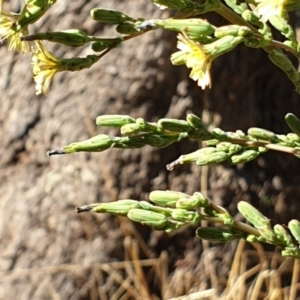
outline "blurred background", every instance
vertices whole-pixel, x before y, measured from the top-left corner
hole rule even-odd
[[[242,130],[255,126],[281,133],[290,132],[284,120],[285,113],[292,112],[300,117],[300,99],[293,86],[282,72],[270,63],[264,50],[248,49],[242,45],[214,62],[212,73],[212,90],[202,91],[188,76],[190,71],[183,67],[173,67],[169,56],[176,51],[176,34],[157,30],[122,44],[89,69],[78,72],[56,74],[48,96],[35,96],[30,56],[8,51],[6,43],[0,46],[0,90],[0,299],[221,299],[247,299],[250,291],[260,299],[266,297],[273,284],[282,295],[291,292],[291,285],[296,298],[299,285],[296,275],[299,266],[293,259],[282,259],[275,248],[240,243],[216,244],[201,241],[195,237],[196,227],[189,227],[171,234],[153,231],[124,219],[106,215],[76,214],[75,207],[86,204],[124,199],[147,200],[150,192],[156,189],[170,189],[191,194],[200,190],[217,204],[225,206],[233,216],[237,214],[236,206],[239,200],[249,201],[268,217],[284,224],[293,218],[300,219],[300,161],[286,154],[267,153],[253,162],[234,167],[226,164],[211,167],[183,166],[169,173],[164,166],[184,154],[199,148],[199,143],[185,141],[161,150],[148,147],[135,150],[112,149],[101,153],[88,154],[84,153],[47,158],[46,151],[102,133],[118,135],[117,131],[98,128],[95,124],[96,116],[104,114],[126,114],[152,121],[165,117],[185,119],[186,113],[192,112],[203,118],[206,123],[227,131]],[[32,32],[54,31],[77,28],[100,37],[110,37],[115,34],[112,28],[94,22],[89,16],[90,9],[97,7],[116,9],[136,18],[167,18],[169,12],[159,10],[150,0],[77,1],[57,1],[45,16],[31,28]],[[88,46],[75,49],[48,43],[47,47],[58,57],[86,56],[92,52]],[[7,10],[18,12],[25,5],[23,0],[3,4]],[[228,24],[222,18],[211,14],[204,16],[217,25]],[[196,298],[178,298],[193,292]],[[255,286],[260,277],[260,289]],[[237,281],[244,274],[237,287]]]

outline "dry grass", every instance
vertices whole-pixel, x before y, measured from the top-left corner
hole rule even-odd
[[[16,270],[0,273],[0,278],[13,279],[24,277],[38,276],[43,279],[40,283],[47,291],[47,295],[56,300],[60,299],[59,291],[55,290],[52,279],[55,274],[62,274],[75,277],[87,277],[87,281],[81,280],[89,291],[90,299],[113,300],[139,299],[191,300],[204,299],[241,300],[248,299],[293,300],[300,296],[299,268],[300,264],[299,260],[284,258],[277,252],[265,252],[261,246],[255,244],[253,249],[245,249],[245,241],[239,242],[226,283],[218,281],[218,276],[214,276],[210,289],[200,290],[201,284],[201,276],[190,285],[190,292],[183,296],[175,295],[166,297],[163,295],[171,295],[174,291],[168,277],[168,258],[165,251],[158,258],[139,260],[139,249],[137,241],[126,237],[124,242],[126,261],[86,265],[62,265],[30,269]],[[209,274],[218,274],[214,264],[206,263]],[[161,290],[161,295],[153,295],[150,287],[156,285]],[[182,286],[188,286],[187,282],[181,281]],[[201,256],[202,261],[208,258]],[[181,284],[178,280],[176,284]]]

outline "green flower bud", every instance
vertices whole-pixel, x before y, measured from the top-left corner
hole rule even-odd
[[[203,148],[191,153],[185,155],[181,155],[178,159],[167,165],[167,169],[169,170],[173,170],[176,166],[180,165],[194,162],[200,159],[204,156],[209,155],[218,151],[215,147],[205,147],[207,148]]]
[[[144,210],[140,209],[132,209],[128,212],[127,217],[132,221],[140,223],[144,225],[149,226],[156,229],[164,229],[168,224],[169,223],[167,217],[163,214],[151,211]]]
[[[229,153],[229,154],[233,154],[240,151],[242,148],[242,146],[237,144],[232,144],[229,142],[222,142],[218,144],[217,143],[216,147],[218,150]]]
[[[129,199],[127,200],[120,200],[113,202],[104,203],[100,203],[89,205],[90,209],[91,212],[100,213],[110,213],[112,214],[126,216],[129,211],[134,208],[140,208],[140,206],[139,201]]]
[[[141,130],[147,132],[156,132],[158,130],[158,126],[154,123],[150,123],[146,121],[142,118],[137,118],[136,120],[136,124],[138,124]]]
[[[158,27],[163,28],[167,30],[178,32],[183,32],[183,31],[192,39],[196,39],[200,36],[205,35],[205,36],[213,34],[216,28],[206,21],[201,19],[167,19],[165,20],[150,20]]]
[[[164,145],[164,140],[159,135],[149,134],[150,135],[145,135],[144,137],[145,143],[151,146],[160,148],[161,147]]]
[[[275,133],[271,132],[271,131],[259,128],[253,127],[251,128],[249,128],[247,134],[248,132],[248,135],[256,139],[268,141],[272,142],[276,141],[276,137]]]
[[[177,209],[173,209],[172,212],[171,216],[174,220],[184,222],[192,223],[196,223],[201,221],[201,216],[196,212],[192,211],[188,211],[184,209],[176,208]]]
[[[116,28],[116,31],[121,34],[131,34],[139,32],[140,31],[136,28],[136,24],[132,23],[121,23],[123,24],[119,24]]]
[[[218,128],[214,128],[212,131],[212,133],[213,137],[219,140],[220,141],[226,141],[228,140],[228,136],[227,136],[226,132]]]
[[[98,40],[94,42],[91,47],[93,51],[98,52],[102,51],[108,48],[114,48],[120,45],[120,44],[123,40],[123,38],[119,37],[120,38],[108,39],[96,39]]]
[[[294,237],[299,244],[300,244],[300,222],[297,220],[294,219],[292,220],[288,223],[288,227]]]
[[[220,151],[218,151],[209,155],[203,155],[201,158],[197,159],[196,164],[200,166],[208,165],[211,164],[215,164],[223,162],[228,159],[229,155],[227,153]]]
[[[239,154],[232,155],[228,160],[230,163],[236,165],[236,164],[245,163],[255,159],[259,154],[259,152],[254,150],[249,149],[251,150],[246,150],[242,152]]]
[[[140,124],[133,123],[129,123],[124,125],[122,125],[120,130],[122,135],[130,135],[135,134],[141,131],[141,129],[139,125]]]
[[[75,47],[79,47],[84,45],[89,42],[90,42],[90,38],[83,31],[75,29],[69,29],[71,30],[67,30],[58,32],[52,32],[38,33],[31,35],[23,37],[21,37],[22,42],[23,41],[45,40],[52,42],[63,44],[67,46]]]
[[[244,217],[244,218],[252,224],[255,226],[253,227],[259,228],[265,226],[271,227],[270,226],[270,221],[254,207],[248,203],[244,201],[240,201],[237,206],[239,211]]]
[[[152,0],[153,2],[161,8],[163,9],[165,8],[176,9],[180,11],[185,10],[189,10],[195,8],[196,8],[200,5],[190,0]]]
[[[56,1],[57,0],[50,0],[52,1],[46,0],[25,0],[26,4],[22,10],[16,24],[16,28],[14,28],[18,31],[21,30],[31,24],[35,22],[43,16],[46,12]]]
[[[276,224],[273,229],[275,234],[276,234],[277,239],[282,241],[282,245],[283,244],[287,246],[293,246],[292,238],[291,237],[288,232],[282,225],[278,224]]]
[[[79,57],[75,57],[68,59],[61,59],[60,62],[62,70],[75,71],[79,71],[86,68],[89,68],[94,64],[100,59],[100,56],[94,55],[88,55],[84,58]]]
[[[195,192],[192,197],[184,197],[180,199],[176,202],[176,208],[186,209],[189,210],[202,207],[206,207],[210,205],[210,203],[208,199],[201,193],[197,192]]]
[[[229,242],[238,239],[245,237],[243,232],[233,233],[233,232],[229,230],[216,228],[211,227],[201,228],[201,227],[196,230],[196,235],[201,239],[202,239],[214,242]]]
[[[300,121],[294,114],[290,113],[289,113],[285,116],[285,120],[288,125],[293,132],[299,137],[300,137]]]
[[[252,32],[249,28],[245,26],[233,25],[229,25],[227,26],[223,26],[216,29],[214,34],[215,36],[215,37],[219,38],[227,36],[242,37],[249,36],[247,35],[252,34]]]
[[[116,148],[127,149],[136,148],[140,148],[146,145],[144,140],[143,137],[135,136],[130,137],[126,136],[128,137],[123,137],[114,141],[113,147]],[[126,125],[130,125],[132,124],[128,124]],[[124,126],[126,126],[125,124]]]
[[[173,119],[163,118],[165,119],[160,119],[157,124],[157,125],[165,130],[176,132],[188,132],[192,129],[191,128],[187,121],[181,120]]]
[[[291,133],[287,134],[288,141],[289,139],[290,141],[300,143],[300,138],[297,134],[293,133]]]
[[[103,151],[109,148],[113,145],[114,141],[114,140],[109,137],[110,136],[104,134],[100,134],[87,140],[79,142],[75,142],[63,147],[63,149],[67,154],[84,151],[85,152],[98,152]]]
[[[96,119],[96,124],[99,126],[107,127],[120,128],[124,125],[127,124],[133,124],[135,123],[135,119],[127,115],[101,115],[103,116],[98,116]]]
[[[103,9],[99,8],[95,8],[90,11],[91,18],[96,21],[108,24],[114,25],[124,23],[129,21],[130,22],[135,22],[136,20],[132,18],[121,12],[115,10]]]
[[[283,257],[287,257],[300,258],[300,249],[295,246],[293,247],[285,247],[284,250],[281,251],[281,253]]]
[[[182,198],[189,197],[189,195],[185,194],[185,193],[173,191],[168,191],[158,190],[156,191],[152,191],[149,196],[150,201],[154,203],[162,206],[173,207],[175,208],[176,206],[176,202]]]
[[[266,225],[258,227],[257,228],[261,235],[267,242],[272,243],[277,242],[278,240],[275,234],[270,226]]]
[[[202,120],[197,116],[193,114],[188,114],[186,118],[187,121],[189,125],[196,129],[207,130],[207,129]]]

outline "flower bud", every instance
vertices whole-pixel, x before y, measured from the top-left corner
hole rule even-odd
[[[256,139],[268,141],[273,142],[276,140],[276,136],[275,133],[271,132],[271,131],[259,128],[254,127],[250,128],[249,127],[247,134]]]
[[[269,226],[270,228],[270,221],[261,213],[258,210],[248,203],[244,201],[240,201],[237,206],[239,211],[244,217],[244,218],[252,224],[257,228],[265,226]]]
[[[285,116],[285,120],[288,125],[293,132],[299,137],[300,137],[300,121],[294,114],[290,113],[289,113]]]
[[[135,119],[127,115],[101,115],[103,116],[98,116],[96,119],[96,124],[99,126],[107,127],[120,128],[124,125],[126,124],[130,124],[135,123]]]
[[[244,233],[242,232],[234,233],[229,230],[218,228],[209,227],[203,228],[199,227],[196,231],[196,235],[201,239],[202,239],[214,242],[229,242],[244,237]]]
[[[201,221],[201,217],[197,212],[193,211],[188,211],[184,209],[177,208],[172,210],[172,214],[171,215],[172,219],[176,220],[176,221],[192,223],[196,223]]]
[[[299,245],[300,243],[300,222],[297,220],[294,219],[292,220],[288,223],[288,227],[294,237],[298,243]]]
[[[114,141],[107,135],[103,134],[101,134],[87,140],[79,142],[75,142],[63,147],[63,149],[67,154],[84,151],[85,152],[98,152],[103,151],[109,148],[113,145]]]
[[[149,200],[154,203],[162,206],[173,207],[175,208],[176,206],[176,202],[182,198],[185,198],[190,196],[186,194],[185,193],[173,191],[168,191],[158,190],[156,191],[152,191],[149,196]]]
[[[163,118],[158,121],[157,125],[165,130],[176,132],[188,132],[192,129],[191,128],[187,121],[182,120],[172,119],[167,118]]]
[[[236,164],[245,163],[255,159],[259,154],[259,152],[254,150],[248,149],[250,150],[246,150],[238,154],[232,155],[228,160],[231,164],[236,165]]]
[[[156,229],[163,229],[168,225],[168,221],[167,217],[163,214],[151,211],[140,209],[134,209],[136,208],[132,209],[128,212],[127,217],[131,220]]]
[[[132,18],[121,12],[115,10],[103,9],[99,8],[95,8],[90,11],[91,18],[96,21],[108,24],[113,25],[124,23],[128,21],[131,22],[135,22],[136,20]]]
[[[213,164],[215,164],[223,162],[228,159],[229,155],[226,153],[221,151],[217,151],[213,153],[208,155],[204,155],[200,157],[200,158],[196,160],[196,164],[200,166],[208,165]]]
[[[131,209],[140,207],[139,202],[139,201],[129,199],[127,200],[120,200],[112,202],[104,203],[100,203],[89,205],[91,209],[90,210],[91,212],[100,213],[110,213],[112,214],[126,216]]]
[[[44,40],[46,40],[52,42],[63,44],[67,46],[75,47],[79,47],[84,45],[90,41],[90,39],[83,31],[75,29],[69,29],[71,30],[67,30],[58,32],[52,32],[38,33],[20,38],[23,41]]]
[[[112,39],[97,39],[97,41],[93,42],[91,47],[93,51],[98,52],[102,51],[108,48],[114,48],[120,45],[120,44],[123,40],[123,38],[116,38]]]

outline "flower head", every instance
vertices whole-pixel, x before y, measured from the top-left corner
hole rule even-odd
[[[23,29],[19,31],[15,29],[15,25],[18,19],[19,14],[16,14],[5,11],[1,6],[0,11],[0,42],[7,40],[9,41],[9,50],[15,50],[23,53],[27,53],[30,52],[30,48],[29,43],[24,41],[24,42],[19,39],[23,36],[26,36],[28,32],[27,28],[23,28]]]
[[[62,65],[62,61],[55,57],[49,52],[41,41],[35,41],[36,48],[33,52],[32,60],[33,68],[34,80],[36,83],[36,95],[43,94],[47,94],[49,90],[52,79],[57,72],[65,70]]]
[[[192,69],[190,76],[193,80],[198,81],[198,85],[204,90],[207,85],[210,89],[211,85],[210,72],[211,64],[214,58],[210,54],[205,45],[201,45],[201,44],[194,41],[187,36],[188,35],[180,34],[178,36],[178,42],[177,46],[181,51],[176,52],[171,56],[171,60],[174,65],[186,64],[187,67]]]
[[[255,0],[256,3],[258,3],[257,8],[257,12],[261,17],[261,22],[267,22],[271,16],[275,15],[281,17],[285,17],[286,12],[286,8],[287,6],[291,6],[294,4],[295,0]]]
[[[84,58],[76,57],[67,59],[57,58],[51,53],[49,52],[41,41],[38,40],[34,42],[36,47],[33,51],[32,62],[33,68],[34,80],[36,83],[36,94],[47,94],[49,90],[51,83],[52,79],[57,72],[66,71],[70,71],[72,72],[81,70],[90,67],[100,59],[101,55],[89,55]]]

